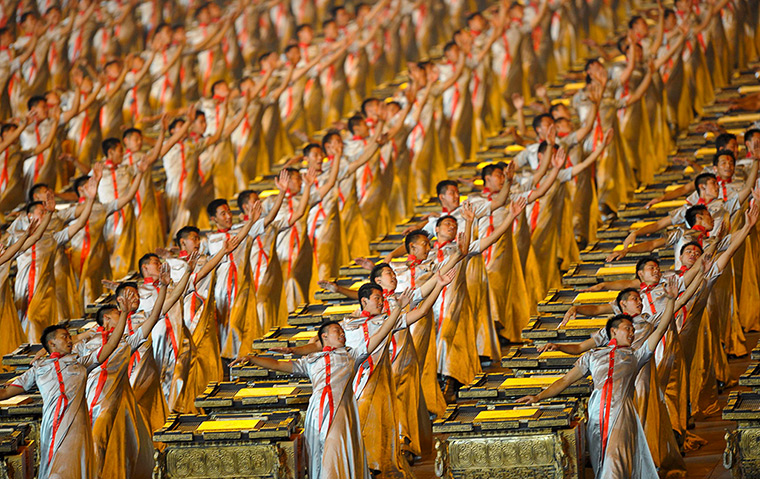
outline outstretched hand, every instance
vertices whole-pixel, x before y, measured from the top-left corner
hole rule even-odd
[[[679,294],[679,290],[677,281],[675,276],[669,277],[665,286],[665,292],[668,298],[675,300]]]

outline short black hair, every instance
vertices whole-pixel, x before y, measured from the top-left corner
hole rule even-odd
[[[347,123],[349,131],[353,134],[355,134],[355,128],[359,126],[364,122],[364,118],[362,116],[358,115],[353,115],[348,119],[348,123]]]
[[[97,312],[95,319],[98,325],[102,327],[105,324],[103,319],[106,314],[114,310],[119,310],[116,306],[112,304],[107,304],[100,307]]]
[[[128,282],[123,282],[118,285],[114,293],[116,297],[118,297],[128,288],[134,288],[137,292],[138,290],[138,286],[136,282],[132,281],[126,281]]]
[[[608,320],[605,326],[608,338],[611,340],[612,338],[611,329],[616,328],[625,320],[633,322],[631,316],[624,314],[620,314],[614,316]]]
[[[717,166],[719,161],[720,157],[724,156],[728,156],[729,157],[733,160],[734,164],[736,163],[736,158],[734,154],[731,150],[726,149],[722,149],[717,151],[713,158],[712,162],[713,166]]]
[[[186,226],[177,231],[175,239],[177,246],[180,246],[180,240],[185,238],[189,236],[193,232],[200,235],[200,231],[197,227],[193,226]]]
[[[112,138],[106,138],[102,143],[102,149],[103,155],[107,157],[109,152],[113,149],[121,145],[121,141],[119,139],[111,137]]]
[[[358,293],[358,297],[360,305],[363,310],[363,306],[360,301],[364,298],[370,298],[373,291],[378,291],[382,296],[382,289],[379,285],[372,283],[365,283],[359,288]]]
[[[340,321],[330,320],[322,323],[319,328],[317,332],[317,337],[320,343],[320,344],[324,345],[323,340],[322,342],[322,337],[325,332],[326,329],[333,325],[337,325],[341,327],[342,328]]]
[[[708,208],[704,205],[695,205],[688,208],[685,213],[685,220],[689,228],[693,228],[696,223],[697,215],[702,212],[709,212]]]
[[[459,46],[453,41],[449,41],[444,45],[443,52],[446,53],[453,48]]]
[[[637,260],[635,271],[636,271],[636,275],[638,278],[638,273],[643,270],[646,265],[650,262],[654,262],[655,263],[659,266],[659,261],[656,257],[652,256],[648,256]]]
[[[445,220],[450,219],[454,221],[454,222],[458,224],[456,218],[451,215],[444,215],[440,217],[439,217],[437,221],[436,222],[436,228],[440,226]]]
[[[47,326],[42,332],[40,338],[40,342],[46,351],[50,353],[48,342],[50,338],[56,331],[61,330],[68,331],[67,325],[66,323],[54,324],[56,325]]]
[[[621,302],[627,299],[630,294],[635,294],[638,296],[640,293],[637,288],[625,288],[619,292],[616,298],[615,302],[618,307],[622,310]]]
[[[180,123],[184,123],[186,120],[183,118],[175,118],[169,125],[169,133],[173,133],[175,129]]]
[[[760,135],[760,129],[756,128],[751,128],[747,130],[746,130],[743,136],[743,139],[745,143],[751,140],[754,135]]]
[[[635,15],[633,16],[632,16],[628,23],[628,28],[631,30],[637,21],[642,19],[643,18],[639,15]]]
[[[25,209],[26,213],[27,214],[31,214],[32,211],[38,206],[44,205],[42,201],[32,201],[27,204]]]
[[[725,148],[731,140],[736,141],[737,139],[736,135],[729,133],[721,133],[716,137],[715,142],[715,146],[718,151]]]
[[[159,259],[158,255],[154,253],[145,253],[138,261],[138,271],[140,275],[144,277],[142,270],[143,266],[149,263],[152,258],[156,258]]]
[[[411,242],[415,240],[416,238],[421,236],[425,238],[429,241],[430,238],[427,232],[421,229],[417,229],[410,232],[405,236],[404,243],[407,254],[410,252],[410,246]]]
[[[538,153],[543,155],[546,151],[549,145],[547,141],[542,141],[539,145],[537,152]],[[559,149],[558,148],[557,144],[553,145],[553,150]]]
[[[566,106],[561,103],[558,103],[551,105],[549,109],[548,114],[552,116],[553,119],[554,117],[554,112],[556,111],[563,106]]]
[[[251,195],[255,194],[256,193],[252,190],[248,189],[240,192],[237,197],[237,202],[238,208],[242,211],[243,211],[243,207],[248,201]]]
[[[27,102],[27,106],[28,110],[30,110],[34,107],[41,103],[46,104],[47,99],[43,96],[36,95],[31,97],[30,97]]]
[[[692,246],[699,248],[700,252],[703,253],[704,251],[703,247],[696,241],[692,241],[687,243],[682,246],[679,252],[679,256],[682,255],[687,247]]]
[[[381,276],[383,269],[387,268],[391,268],[390,264],[382,262],[384,263],[379,263],[374,266],[370,272],[369,277],[369,281],[373,284],[377,284],[376,279]]]
[[[497,170],[503,170],[503,166],[500,165],[500,163],[492,163],[483,167],[481,171],[481,175],[480,175],[482,180],[485,180],[486,177],[491,175]]]
[[[74,191],[77,195],[77,197],[80,197],[79,190],[79,188],[85,185],[90,178],[91,177],[87,175],[83,175],[76,178],[73,182],[73,187]]]
[[[362,101],[361,108],[361,112],[364,117],[367,117],[367,112],[366,110],[368,105],[373,102],[380,102],[379,98],[373,97],[369,97]]]
[[[705,172],[707,173],[701,173],[697,175],[694,181],[695,189],[699,194],[699,189],[700,185],[705,185],[711,179],[716,180],[716,176],[714,174]]]
[[[212,94],[213,95],[217,86],[224,84],[226,84],[226,81],[224,80],[216,80],[212,85],[210,90]]]
[[[456,188],[458,188],[458,184],[456,181],[452,180],[444,180],[439,182],[436,186],[436,195],[439,196],[445,194],[448,188],[448,187],[452,186]]]
[[[342,138],[339,131],[335,129],[331,129],[326,132],[322,139],[322,146],[324,150],[326,145],[333,137],[338,137],[342,142]]]
[[[275,52],[272,51],[267,51],[258,56],[258,63],[260,64],[268,57]]]
[[[129,128],[128,128],[123,132],[122,137],[122,139],[125,139],[130,136],[134,134],[142,135],[142,134],[141,130],[133,127]]]
[[[308,143],[303,149],[303,154],[304,156],[308,156],[312,150],[316,148],[320,150],[321,151],[323,151],[321,146],[319,144],[315,143]]]
[[[9,122],[8,123],[4,123],[0,129],[0,135],[4,135],[5,133],[13,130],[18,127],[17,123]]]
[[[44,188],[46,189],[50,189],[49,186],[45,183],[35,183],[30,189],[28,193],[28,200],[30,201],[34,201],[34,195],[40,190]]]
[[[537,131],[540,126],[543,119],[546,118],[550,119],[553,123],[554,120],[552,116],[548,113],[545,113],[535,116],[532,122],[532,126],[534,130],[537,134],[538,131]]]
[[[312,25],[307,23],[302,23],[304,24],[300,24],[296,27],[295,32],[297,33],[307,28],[311,28],[313,31],[313,27]]]
[[[207,206],[207,213],[210,219],[216,216],[218,208],[219,208],[228,204],[227,200],[222,198],[218,198],[211,201]]]

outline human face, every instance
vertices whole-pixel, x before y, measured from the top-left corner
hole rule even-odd
[[[642,270],[638,272],[638,277],[640,281],[648,285],[653,285],[659,283],[661,277],[661,273],[660,269],[659,264],[653,261],[649,261]]]
[[[291,65],[295,65],[299,63],[301,59],[301,56],[299,48],[290,48],[286,54],[286,57],[288,61]]]
[[[143,265],[142,269],[142,273],[145,278],[149,277],[155,279],[159,277],[160,273],[161,265],[161,260],[157,257],[153,256],[149,258],[148,262]]]
[[[500,192],[505,182],[505,176],[503,170],[500,168],[495,168],[491,174],[485,176],[484,185],[486,187],[493,192]]]
[[[555,120],[559,118],[570,118],[571,114],[569,108],[563,104],[559,104],[556,108],[554,108],[552,115]]]
[[[230,209],[228,205],[224,205],[217,207],[216,212],[213,218],[217,225],[221,229],[229,229],[232,225],[232,219],[233,217]]]
[[[115,81],[119,76],[121,69],[119,63],[110,63],[105,69],[106,75],[109,81]]]
[[[292,194],[298,194],[301,190],[303,180],[299,172],[291,172],[289,176],[288,183],[288,191]]]
[[[57,353],[65,355],[71,353],[73,346],[73,342],[69,331],[65,329],[59,329],[48,336],[48,347],[51,353]]]
[[[727,155],[723,155],[718,158],[718,161],[716,167],[716,172],[718,176],[724,179],[730,179],[733,177],[735,170],[735,164],[733,158]]]
[[[458,61],[459,55],[459,47],[456,45],[454,45],[447,50],[446,49],[445,55],[447,60],[454,63]]]
[[[457,186],[448,186],[443,194],[438,196],[440,202],[443,207],[451,211],[455,209],[459,206],[460,200],[459,192]]]
[[[33,197],[33,201],[42,201],[44,202],[48,200],[48,193],[50,189],[46,187],[41,187],[35,190]],[[53,196],[52,204],[46,205],[51,209],[55,207],[55,201]]]
[[[393,270],[389,266],[382,269],[380,276],[375,279],[375,282],[385,290],[395,291],[397,286],[397,278]]]
[[[103,328],[107,331],[115,328],[119,321],[120,313],[117,309],[113,309],[103,314]]]
[[[594,74],[606,74],[605,69],[601,64],[600,62],[596,61],[593,62],[593,63],[588,66],[587,73],[593,77]]]
[[[201,136],[205,131],[207,127],[207,123],[206,120],[205,115],[198,115],[192,125],[191,128],[193,132]]]
[[[701,226],[705,228],[708,232],[712,230],[714,226],[714,219],[710,213],[710,212],[706,210],[701,210],[703,211],[698,212],[696,216],[696,220],[695,225]]]
[[[342,8],[336,12],[335,20],[339,26],[343,26],[347,25],[350,20],[350,17],[346,9]]]
[[[640,295],[636,293],[632,292],[626,295],[628,296],[620,302],[620,306],[623,313],[632,316],[636,316],[641,314],[642,308],[642,303]]]
[[[46,102],[39,102],[31,109],[31,113],[32,117],[35,121],[40,122],[44,120],[48,117],[48,108]]]
[[[540,139],[545,140],[549,129],[554,123],[553,119],[548,117],[544,117],[541,121],[539,126],[537,130],[537,133]]]
[[[366,311],[373,315],[380,314],[382,311],[384,299],[382,293],[376,290],[372,290],[369,298],[362,298],[361,303],[363,311]]]
[[[332,324],[325,329],[321,337],[321,341],[323,346],[327,346],[335,348],[340,348],[345,346],[345,335],[344,331],[340,325],[336,324]]]
[[[468,27],[472,30],[480,32],[484,30],[486,26],[484,17],[479,14],[473,17],[468,23]]]
[[[337,156],[341,156],[343,151],[343,143],[338,135],[334,135],[328,141],[325,145],[328,154]]]
[[[229,94],[229,87],[226,82],[224,82],[215,86],[214,91],[214,96],[217,96],[222,98],[226,98]]]
[[[29,221],[36,220],[41,222],[44,215],[45,210],[43,206],[42,205],[38,205],[34,207],[34,209],[27,216]]]
[[[125,137],[123,141],[125,145],[130,151],[134,152],[138,152],[142,149],[143,143],[143,139],[141,134],[133,133]]]
[[[365,138],[369,136],[369,129],[367,126],[365,121],[360,121],[354,128],[354,134],[363,138]]]
[[[112,160],[116,163],[120,162],[124,155],[124,150],[123,146],[120,142],[119,144],[115,146],[108,151],[108,158]]]
[[[310,27],[306,27],[299,30],[297,34],[299,43],[310,44],[313,39],[313,31]]]
[[[446,218],[436,229],[436,234],[439,240],[446,241],[452,240],[456,237],[457,233],[457,221],[451,218]]]
[[[611,334],[611,339],[616,339],[618,346],[631,346],[634,340],[635,334],[635,330],[633,324],[630,320],[626,319],[620,322],[617,327],[611,328],[610,332]]]
[[[307,155],[307,159],[309,168],[315,168],[318,174],[322,174],[322,166],[324,155],[320,148],[312,148]]]
[[[716,198],[718,195],[718,185],[716,180],[712,178],[708,178],[706,182],[700,186],[700,197],[707,198]]]
[[[247,202],[242,205],[243,212],[246,214],[250,214],[251,210],[252,211],[255,204],[259,199],[259,198],[258,194],[254,192],[249,195]]]
[[[702,250],[695,245],[688,245],[682,252],[680,258],[683,265],[690,269],[702,255]]]
[[[51,8],[47,13],[45,16],[47,22],[53,25],[57,25],[60,21],[61,17],[61,13],[59,9],[57,8]]]
[[[562,118],[555,121],[556,129],[558,135],[564,135],[568,134],[572,132],[572,125],[570,121],[566,118]]]
[[[423,236],[417,236],[409,245],[409,254],[415,256],[419,259],[425,259],[428,255],[431,248],[429,239]]]
[[[131,287],[127,287],[121,292],[121,296],[126,300],[128,310],[131,312],[136,311],[139,305],[139,296],[138,292],[135,288]]]
[[[182,249],[190,253],[199,251],[200,244],[201,242],[199,234],[195,232],[191,232],[184,238],[180,240],[180,245]]]
[[[337,37],[338,33],[338,27],[335,22],[330,22],[324,26],[324,37],[327,39],[333,39],[333,40]]]
[[[634,23],[633,28],[634,32],[638,34],[640,37],[644,37],[648,35],[648,26],[646,22],[643,18],[640,18]]]

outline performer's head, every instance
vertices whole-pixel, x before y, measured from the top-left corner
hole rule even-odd
[[[191,226],[185,226],[178,231],[175,238],[177,245],[184,251],[191,253],[199,251],[200,245],[201,244],[200,231],[197,227]]]
[[[161,263],[159,256],[153,253],[147,253],[138,260],[138,266],[140,274],[144,278],[158,279],[160,275]]]
[[[226,231],[232,226],[233,220],[233,216],[228,203],[226,199],[217,198],[210,202],[207,207],[207,213],[210,219],[216,223],[218,229]]]
[[[392,292],[395,292],[397,285],[397,278],[395,273],[388,263],[377,263],[370,272],[369,279],[370,283],[377,284],[384,290],[388,290]]]
[[[162,49],[169,45],[172,39],[172,28],[166,23],[160,23],[156,28],[153,35],[153,44],[154,48],[158,49]]]
[[[651,257],[646,257],[639,260],[636,265],[636,275],[639,281],[648,285],[654,285],[660,282],[661,276],[659,261],[655,258],[650,256]]]
[[[708,232],[714,228],[714,219],[706,206],[702,205],[695,205],[687,208],[685,215],[685,220],[688,226],[693,229],[696,227],[704,228]]]
[[[180,45],[185,43],[186,37],[186,28],[183,23],[179,23],[172,26],[170,42],[176,45]]]
[[[457,235],[458,222],[453,216],[447,215],[439,218],[436,223],[436,228],[435,228],[437,240],[441,242],[453,241]]]
[[[218,80],[212,84],[211,91],[213,98],[221,101],[222,100],[229,96],[230,91],[229,86],[225,80]]]
[[[488,24],[484,16],[479,12],[475,12],[468,15],[467,20],[467,26],[470,31],[477,34],[487,29]]]
[[[299,194],[301,190],[303,182],[302,176],[298,169],[292,167],[288,167],[284,169],[288,172],[288,176],[287,187],[286,192],[292,195]]]
[[[11,135],[15,132],[18,127],[17,123],[12,122],[2,123],[2,127],[0,130],[0,138],[5,141]]]
[[[34,121],[39,122],[45,120],[48,116],[48,107],[46,98],[43,96],[33,96],[28,99],[27,103],[27,107],[30,114]]]
[[[273,51],[268,51],[259,56],[259,62],[262,72],[267,71],[274,69],[278,66],[279,61],[277,53]]]
[[[102,151],[105,159],[111,161],[116,164],[120,163],[124,155],[124,149],[122,144],[120,140],[116,138],[106,138],[102,143]]]
[[[104,72],[106,76],[108,81],[112,82],[117,80],[121,72],[122,68],[121,62],[117,59],[113,59],[106,62],[104,68]],[[128,66],[131,67],[131,65]]]
[[[303,150],[303,154],[307,162],[308,168],[314,168],[318,174],[321,174],[323,171],[322,165],[325,154],[320,145],[316,143],[310,143],[305,146]]]
[[[459,59],[460,51],[459,46],[453,41],[449,41],[451,42],[446,43],[443,50],[446,60],[452,63],[456,63]]]
[[[620,314],[609,319],[605,327],[610,340],[616,340],[618,346],[622,347],[631,346],[635,337],[635,331],[632,319],[629,315],[624,314]]]
[[[703,249],[701,245],[696,240],[691,242],[687,243],[681,247],[680,258],[681,264],[689,269],[694,266],[699,259],[703,253]]]
[[[542,141],[539,146],[537,153],[537,157],[540,163],[545,161],[549,162],[553,153],[559,148],[557,144],[553,145],[552,151],[547,151],[549,148],[549,143],[546,141]],[[549,154],[549,158],[545,158],[545,154]]]
[[[395,101],[387,102],[384,107],[385,111],[385,118],[390,119],[399,113],[402,109],[401,104]]]
[[[322,25],[322,29],[325,40],[330,41],[334,41],[338,36],[338,26],[334,18],[329,18],[324,20]]]
[[[552,116],[547,113],[546,113],[535,116],[532,122],[532,126],[537,135],[540,140],[546,140],[550,127],[554,124],[554,120]]]
[[[734,176],[736,158],[734,153],[728,149],[723,149],[714,154],[713,163],[717,176],[723,179],[730,180]]]
[[[143,144],[143,139],[142,134],[140,129],[134,128],[128,128],[123,132],[122,139],[123,143],[128,150],[132,152],[137,152],[141,151]]]
[[[314,32],[313,27],[309,24],[300,24],[296,29],[296,34],[298,42],[302,46],[306,46],[310,44],[313,39]]]
[[[745,131],[743,137],[743,141],[746,149],[749,153],[750,149],[752,140],[756,138],[760,141],[760,129],[754,127]]]
[[[126,305],[129,312],[133,312],[137,310],[140,300],[137,283],[132,281],[128,281],[119,284],[116,289],[115,294],[116,298],[122,298],[126,301]]]
[[[513,1],[509,6],[507,13],[508,17],[512,20],[521,21],[524,15],[524,7],[521,3],[517,1]]]
[[[296,65],[300,62],[301,58],[301,53],[300,49],[297,44],[288,44],[285,48],[283,53],[287,61],[290,65]]]
[[[616,300],[616,304],[623,314],[633,317],[641,314],[642,308],[642,303],[639,289],[635,288],[626,288],[618,293]]]
[[[363,100],[361,107],[361,113],[365,118],[370,119],[376,120],[382,115],[383,111],[383,103],[378,98],[370,97]]]
[[[492,163],[484,167],[481,171],[481,178],[483,182],[484,189],[487,189],[491,192],[495,193],[501,191],[507,178],[504,173],[504,164],[500,162],[498,163]]]
[[[338,27],[343,27],[347,25],[350,21],[351,17],[347,9],[343,6],[337,6],[332,9],[332,15]]]
[[[414,256],[419,260],[424,260],[428,255],[431,249],[429,236],[424,230],[418,229],[419,230],[414,230],[407,234],[405,238],[405,248],[408,255]]]
[[[28,200],[31,201],[45,202],[51,195],[52,191],[47,184],[43,183],[35,183],[30,189],[28,193]],[[52,204],[48,207],[55,207],[54,197],[53,196]]]
[[[204,25],[208,24],[212,19],[209,6],[210,6],[210,2],[206,2],[201,4],[195,11],[195,18],[199,24]]]
[[[592,83],[594,74],[599,75],[607,75],[606,69],[602,64],[596,57],[591,59],[587,60],[584,68],[584,72],[586,73],[586,83]]]
[[[19,25],[24,32],[32,32],[37,28],[38,18],[36,13],[32,11],[27,11],[21,15]]]
[[[550,106],[549,113],[552,117],[556,121],[561,118],[571,118],[572,116],[570,109],[563,103],[557,103]]]
[[[195,113],[195,117],[190,127],[191,134],[192,133],[200,136],[204,134],[207,128],[207,122],[206,117],[204,112],[198,109]]]
[[[84,197],[84,191],[87,184],[90,179],[90,175],[83,175],[76,178],[73,182],[73,189],[79,199]]]
[[[73,346],[73,340],[65,324],[57,324],[46,327],[43,331],[40,338],[40,342],[48,353],[57,353],[62,355],[66,355],[71,353]]]
[[[572,133],[573,129],[573,125],[570,119],[566,117],[559,117],[555,119],[555,125],[557,137],[562,138]]]
[[[325,153],[332,156],[338,157],[342,156],[344,144],[341,136],[339,131],[334,129],[328,131],[322,139],[322,147]]]
[[[358,297],[362,311],[374,315],[381,314],[383,309],[384,300],[382,287],[373,283],[365,283],[359,288]]]
[[[350,117],[348,121],[348,128],[351,133],[354,137],[367,138],[370,134],[369,129],[363,117],[359,115],[355,115]]]
[[[2,27],[0,30],[0,46],[6,47],[14,43],[15,38],[12,29],[7,27]]]
[[[243,214],[244,215],[251,215],[254,206],[259,199],[259,194],[252,190],[245,190],[238,194],[237,201],[238,207]]]
[[[694,179],[695,188],[698,193],[700,198],[706,200],[711,200],[718,197],[719,192],[717,180],[715,175],[711,173],[701,173]]]
[[[27,217],[29,221],[35,220],[42,221],[45,211],[44,203],[40,201],[33,201],[28,203],[25,209]]]
[[[443,180],[436,185],[436,191],[439,201],[443,208],[449,211],[452,211],[458,207],[460,203],[460,196],[457,182],[453,180]]]
[[[629,21],[628,25],[630,30],[631,30],[640,38],[648,36],[649,32],[649,28],[647,23],[645,19],[638,15],[634,15]]]
[[[345,333],[341,325],[338,321],[326,321],[320,325],[317,335],[322,347],[339,348],[345,347]]]
[[[715,142],[715,147],[717,151],[725,150],[729,150],[733,153],[734,157],[738,157],[738,141],[736,135],[729,133],[721,133],[716,137]]]
[[[663,27],[665,32],[669,32],[677,27],[677,17],[674,10],[669,8],[665,8],[663,15]]]
[[[117,326],[120,315],[120,311],[116,306],[111,304],[107,304],[99,308],[96,314],[96,321],[98,325],[102,327],[107,331],[111,330]]]

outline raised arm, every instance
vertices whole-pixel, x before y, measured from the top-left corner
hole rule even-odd
[[[629,248],[635,241],[638,236],[644,236],[658,232],[672,225],[672,217],[668,214],[657,221],[646,225],[630,233],[625,239],[623,244],[624,248]]]
[[[380,146],[380,144],[382,125],[379,121],[374,135],[370,139],[358,159],[350,163],[348,167],[348,174],[350,175],[356,172],[358,169],[369,161],[377,151]]]
[[[595,150],[584,159],[583,161],[576,165],[572,166],[571,171],[571,176],[575,177],[596,162],[606,149],[611,143],[613,135],[613,129],[609,128],[605,134],[603,140],[602,147]]]
[[[100,365],[107,360],[117,347],[123,336],[128,314],[128,309],[124,298],[118,298],[117,301],[119,305],[120,313],[118,322],[114,329],[110,334],[107,341],[103,345],[98,353],[97,361]]]
[[[575,366],[561,378],[557,380],[548,387],[535,396],[529,395],[518,399],[515,401],[519,403],[532,404],[556,396],[562,392],[571,385],[584,377],[584,374],[578,366]]]
[[[559,351],[573,355],[579,355],[589,350],[593,349],[596,345],[594,338],[589,338],[580,343],[547,343],[536,348],[539,353],[549,351]]]
[[[83,228],[88,222],[97,193],[97,183],[92,177],[85,186],[84,192],[86,199],[83,211],[72,224],[68,226],[68,235],[70,239]]]
[[[30,124],[31,120],[27,114],[21,121],[13,133],[9,134],[7,139],[1,142],[0,143],[0,153],[4,152],[8,148],[17,141],[27,126]]]
[[[382,342],[393,330],[396,326],[402,309],[406,307],[410,303],[411,297],[409,291],[405,291],[399,298],[397,306],[392,310],[388,318],[384,321],[382,325],[374,334],[370,336],[367,342],[367,351],[370,353],[376,349]]]
[[[167,314],[168,312],[185,293],[188,285],[190,276],[195,269],[199,256],[199,252],[193,252],[188,259],[188,266],[179,281],[175,286],[172,294],[167,296],[161,309],[161,316]],[[162,266],[160,274],[166,276],[160,279],[161,283],[168,285],[171,282],[170,269],[169,265],[165,263]]]
[[[657,345],[664,335],[666,331],[673,321],[674,317],[675,300],[679,293],[676,278],[674,277],[670,277],[665,288],[665,292],[668,297],[665,310],[662,314],[656,329],[651,334],[647,340],[647,344],[650,351],[655,351]]]
[[[7,248],[4,248],[0,256],[0,266],[11,260],[19,253],[26,250],[38,241],[48,226],[52,213],[47,211],[46,212],[41,225],[38,220],[32,220],[22,236]]]
[[[547,193],[556,179],[562,166],[565,161],[565,155],[564,150],[561,148],[554,152],[551,158],[551,168],[548,175],[544,176],[540,180],[539,186],[531,190],[527,198],[527,202],[529,203],[533,202],[542,197]],[[547,152],[545,154],[548,156],[551,150],[547,148]]]
[[[293,361],[282,361],[271,358],[261,357],[254,354],[251,354],[237,359],[230,363],[230,366],[245,365],[253,365],[267,369],[289,373],[293,373]]]
[[[527,204],[526,198],[521,197],[510,204],[510,212],[501,224],[495,228],[491,235],[479,239],[480,244],[479,248],[481,252],[485,250],[494,244],[510,229],[515,218],[524,211]]]
[[[435,285],[432,291],[428,294],[423,302],[416,308],[408,313],[406,319],[407,325],[413,324],[427,315],[430,311],[435,303],[443,288],[450,284],[453,280],[457,273],[455,269],[451,269],[444,274],[437,272],[434,279]]]
[[[32,154],[36,155],[40,154],[51,147],[55,141],[60,120],[60,109],[57,107],[53,109],[53,120],[51,129],[49,133],[42,143],[35,147]]]
[[[667,237],[663,237],[636,244],[618,251],[614,251],[608,255],[605,261],[610,262],[618,260],[626,257],[628,253],[650,252],[665,245],[667,242]]]
[[[743,243],[758,220],[758,216],[760,212],[760,206],[756,200],[749,210],[745,212],[745,223],[743,227],[732,235],[730,243],[726,251],[719,255],[715,262],[720,271],[724,271],[732,257]]]
[[[134,177],[126,194],[127,195],[120,196],[117,200],[116,211],[120,210],[133,200],[139,190],[141,182],[145,173],[145,169],[147,168],[147,164],[143,164],[142,162],[138,164],[138,174]]]
[[[309,193],[313,183],[313,176],[312,178],[312,182],[304,182],[303,188],[303,192],[298,205],[292,216],[289,219],[288,225],[291,227],[303,217],[307,210],[309,205]]]

